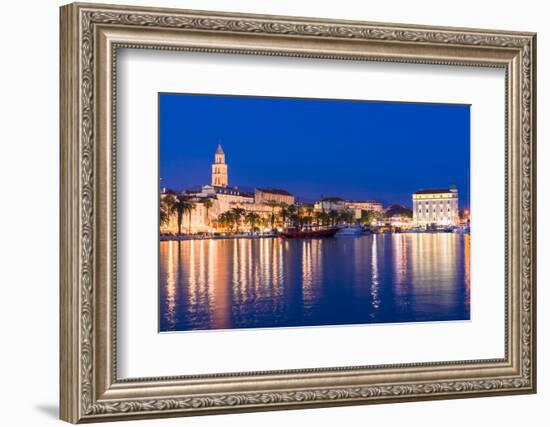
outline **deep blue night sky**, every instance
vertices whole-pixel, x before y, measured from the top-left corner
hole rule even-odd
[[[160,186],[176,190],[209,184],[214,152],[219,142],[223,145],[229,170],[229,185],[247,189],[258,187],[272,187],[286,189],[300,198],[311,201],[321,197],[334,196],[355,200],[376,199],[387,205],[397,203],[410,207],[412,193],[419,189],[446,188],[453,183],[458,187],[461,208],[469,206],[470,122],[470,106],[464,105],[430,104],[279,98],[176,94],[159,94]]]

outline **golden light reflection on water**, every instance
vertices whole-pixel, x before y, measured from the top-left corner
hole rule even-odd
[[[167,270],[166,281],[167,296],[166,299],[166,308],[165,317],[167,322],[171,327],[175,326],[176,304],[176,270],[178,269],[178,265],[175,260],[174,253],[174,242],[170,242],[167,246],[168,250],[167,263],[166,272]]]
[[[457,239],[463,237],[452,233],[414,234],[414,248],[411,253],[412,266],[411,273],[411,281],[413,290],[411,302],[414,310],[421,312],[426,310],[425,306],[432,304],[433,295],[437,295],[439,307],[443,310],[446,308],[450,310],[456,303],[456,298],[453,287],[454,283],[453,278],[459,271],[463,271],[463,258],[457,250]]]
[[[362,236],[358,238],[303,240],[288,241],[276,238],[254,239],[198,240],[160,243],[161,330],[222,329],[239,327],[296,326],[303,324],[338,324],[461,318],[469,316],[470,258],[470,240],[468,235],[424,233]]]
[[[378,263],[378,252],[377,243],[379,238],[376,234],[372,236],[371,264],[372,272],[371,284],[371,288],[372,306],[375,310],[379,308],[380,304],[379,294],[379,290],[380,282],[379,284]],[[371,313],[371,317],[374,317],[375,313]]]
[[[406,234],[392,234],[392,249],[393,271],[394,276],[393,285],[393,295],[394,293],[393,304],[401,310],[406,310],[410,304],[409,295],[409,286],[410,282],[409,277],[409,264],[408,260],[409,256],[409,251],[410,239]]]
[[[303,307],[306,313],[315,305],[321,294],[320,288],[321,284],[320,277],[322,277],[322,250],[323,240],[320,239],[304,241],[302,245],[302,293]]]
[[[464,237],[464,257],[465,279],[465,300],[469,305],[470,297],[470,234],[466,234]]]

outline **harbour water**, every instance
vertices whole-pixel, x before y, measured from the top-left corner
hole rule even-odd
[[[160,242],[160,278],[159,311],[161,332],[176,331],[245,328],[336,325],[376,323],[462,320],[470,319],[470,238],[468,234],[446,233],[400,233],[354,237],[315,239],[247,238],[216,240],[212,239]]]

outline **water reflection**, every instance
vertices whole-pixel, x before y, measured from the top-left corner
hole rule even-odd
[[[378,236],[374,235],[372,238],[371,261],[371,266],[372,270],[371,277],[370,291],[372,299],[371,303],[373,310],[370,315],[371,319],[375,317],[375,311],[379,308],[380,304],[379,295],[379,286],[380,286],[378,270],[378,250],[377,246]]]
[[[252,239],[202,240],[160,243],[160,331],[296,326],[468,319],[470,292],[470,243],[468,235],[442,233],[438,234],[397,234],[313,240]]]

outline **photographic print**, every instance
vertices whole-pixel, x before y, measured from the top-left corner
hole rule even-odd
[[[440,321],[470,320],[470,105],[356,100],[287,98],[207,94],[159,93],[159,332]]]

